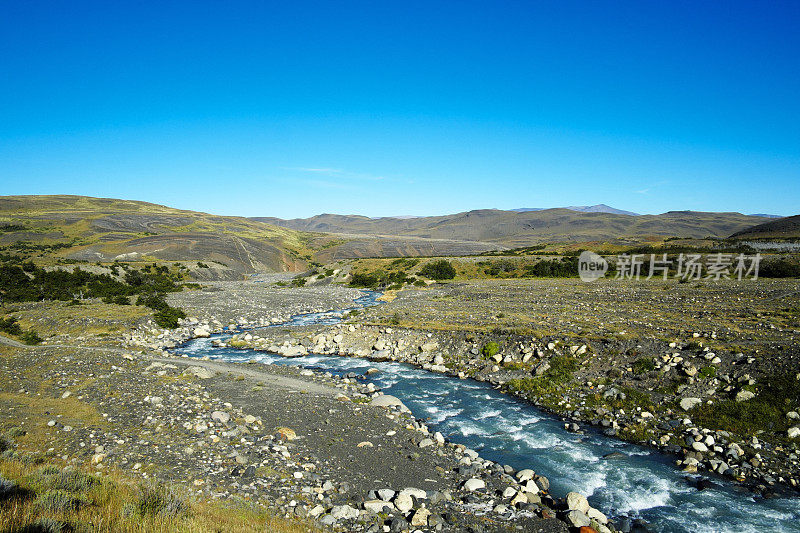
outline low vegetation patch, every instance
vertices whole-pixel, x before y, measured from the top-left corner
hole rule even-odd
[[[491,358],[498,353],[500,348],[498,343],[494,341],[490,341],[483,346],[481,350],[482,355],[487,358]]]
[[[426,264],[419,270],[419,274],[434,280],[444,280],[453,279],[456,275],[456,271],[451,262],[443,259],[441,260],[433,261]]]
[[[573,379],[573,374],[579,368],[579,364],[577,360],[568,356],[554,356],[548,362],[550,366],[542,375],[536,377],[515,379],[509,380],[506,384],[506,388],[511,391],[524,393],[539,396],[546,396],[556,392],[566,387]]]
[[[650,358],[638,358],[630,365],[634,373],[639,375],[647,373],[651,371],[655,370],[655,365],[654,361]]]
[[[184,489],[168,487],[155,481],[139,486],[112,472],[102,477],[76,470],[59,468],[53,465],[35,467],[34,462],[6,458],[0,460],[0,531],[56,532],[89,531],[142,533],[154,531],[169,532],[204,532],[208,531],[297,533],[315,530],[310,525],[276,518],[261,506],[236,500],[206,502],[189,500],[181,495]]]
[[[724,430],[732,433],[746,436],[755,434],[759,430],[770,431],[781,437],[785,437],[787,430],[794,422],[785,416],[800,402],[800,382],[792,375],[773,375],[760,381],[764,384],[755,387],[756,396],[750,400],[737,402],[734,397],[709,404],[702,404],[692,411],[692,420],[703,427],[718,430]]]

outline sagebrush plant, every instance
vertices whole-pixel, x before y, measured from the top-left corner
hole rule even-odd
[[[137,500],[128,506],[126,511],[140,516],[150,516],[177,517],[186,516],[189,512],[189,506],[186,500],[179,496],[172,488],[151,482],[140,486]]]
[[[57,489],[47,491],[39,495],[34,502],[34,506],[42,512],[49,513],[61,513],[77,511],[90,502],[84,495],[61,489]]]

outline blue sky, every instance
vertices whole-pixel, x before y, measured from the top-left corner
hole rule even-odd
[[[0,194],[75,194],[136,199],[213,213],[291,218],[329,212],[374,216],[444,214],[479,208],[543,207],[603,203],[645,214],[684,209],[794,215],[800,208],[800,2],[565,2],[73,2],[3,2],[0,20]]]

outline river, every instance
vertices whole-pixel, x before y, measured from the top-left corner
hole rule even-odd
[[[518,469],[529,468],[549,478],[554,496],[562,496],[569,491],[577,491],[587,496],[591,504],[611,517],[643,518],[658,532],[739,532],[800,531],[800,500],[793,497],[759,498],[722,478],[712,477],[713,487],[701,491],[695,487],[699,476],[684,473],[675,467],[674,458],[657,451],[608,437],[590,428],[580,435],[566,431],[560,418],[546,413],[521,400],[495,390],[488,384],[427,371],[404,363],[371,361],[365,358],[316,355],[288,359],[268,352],[214,347],[211,340],[229,335],[223,334],[207,339],[194,339],[173,351],[178,354],[231,362],[259,361],[268,364],[301,366],[341,374],[352,372],[363,374],[368,368],[377,368],[380,372],[363,378],[403,401],[417,417],[426,418],[432,431],[439,431],[448,439],[479,451],[483,457]],[[296,316],[281,326],[331,324],[341,321],[347,309]],[[378,293],[368,293],[354,302],[354,309],[377,304]],[[611,452],[617,452],[615,459],[604,459]]]

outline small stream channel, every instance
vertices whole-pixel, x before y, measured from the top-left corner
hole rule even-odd
[[[520,469],[529,468],[549,478],[553,495],[560,496],[571,490],[587,495],[591,504],[611,517],[627,516],[646,520],[655,532],[766,532],[800,531],[800,499],[794,497],[760,498],[716,476],[712,487],[701,491],[696,488],[697,475],[690,476],[674,467],[674,458],[653,450],[608,437],[588,427],[583,435],[566,431],[560,418],[546,413],[523,401],[495,390],[488,384],[427,371],[403,363],[371,361],[365,358],[332,356],[312,354],[301,358],[285,358],[268,352],[214,347],[211,340],[230,336],[222,333],[209,339],[194,339],[173,351],[177,354],[233,362],[258,361],[269,364],[301,366],[341,375],[351,372],[362,374],[371,367],[381,371],[365,378],[386,392],[400,398],[417,417],[426,418],[432,431],[439,431],[448,439],[475,449],[485,458]],[[279,327],[338,323],[349,309],[295,316]],[[369,292],[355,300],[353,309],[376,305],[380,293]],[[611,452],[617,452],[614,459],[604,459]]]

